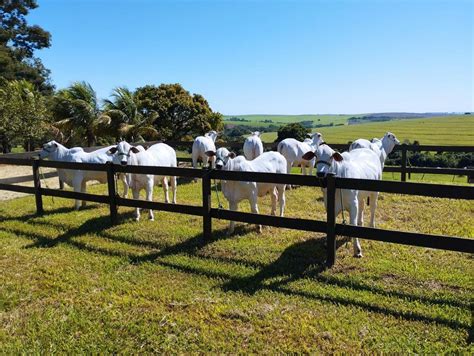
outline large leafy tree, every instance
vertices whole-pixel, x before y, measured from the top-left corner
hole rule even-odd
[[[54,126],[61,130],[64,136],[63,141],[75,144],[81,144],[85,143],[89,147],[94,145],[97,141],[98,136],[106,132],[110,123],[110,117],[103,115],[99,107],[96,93],[88,82],[75,82],[70,87],[61,90],[56,93],[51,102],[51,110],[55,121]]]
[[[299,123],[291,123],[286,125],[282,126],[278,129],[278,134],[277,138],[274,142],[279,142],[287,138],[294,138],[300,141],[303,141],[307,136],[307,134],[311,132],[310,129],[306,128]]]
[[[44,98],[36,89],[33,84],[24,80],[18,81],[14,80],[8,82],[4,81],[0,88],[0,139],[3,153],[9,153],[12,146],[16,144],[23,144],[26,150],[31,150],[38,141],[41,140],[49,129],[49,126],[46,118],[47,114]]]
[[[0,0],[0,77],[9,80],[19,80],[24,79],[32,83],[43,92],[51,93],[53,88],[49,81],[49,72],[43,65],[39,58],[34,57],[34,51],[49,47],[51,37],[50,33],[35,25],[31,26],[27,24],[26,17],[30,11],[38,7],[36,0]]]
[[[180,139],[187,135],[201,134],[212,129],[220,131],[223,127],[222,115],[216,112],[213,112],[208,103],[202,95],[196,94],[192,95],[179,84],[162,84],[158,87],[149,85],[137,89],[135,93],[139,112],[146,118],[156,116],[153,125],[162,139]]]
[[[125,138],[133,142],[156,139],[158,136],[158,131],[152,126],[157,117],[155,112],[145,115],[138,110],[138,105],[136,95],[131,91],[124,87],[119,87],[114,89],[110,99],[104,100],[104,111],[103,116],[108,118],[110,122],[110,130],[112,134],[116,139]]]

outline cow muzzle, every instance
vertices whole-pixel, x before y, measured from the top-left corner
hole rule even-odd
[[[317,177],[320,178],[324,178],[326,175],[326,173],[324,172],[317,172]]]

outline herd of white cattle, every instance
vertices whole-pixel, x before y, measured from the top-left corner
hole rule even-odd
[[[292,138],[283,139],[277,146],[277,152],[264,152],[259,132],[253,132],[245,141],[243,147],[244,156],[238,156],[224,147],[217,149],[215,143],[218,133],[213,130],[193,140],[192,157],[193,167],[197,168],[198,159],[202,161],[204,166],[210,164],[213,169],[244,172],[283,173],[290,174],[292,166],[301,166],[303,174],[311,174],[315,166],[318,178],[332,172],[336,177],[381,180],[385,159],[399,142],[393,133],[387,132],[383,138],[370,140],[358,139],[352,143],[348,152],[340,153],[334,150],[325,143],[321,133],[314,133],[302,142]],[[146,149],[139,145],[133,146],[125,141],[89,153],[78,147],[68,149],[55,140],[44,144],[39,154],[40,159],[48,158],[55,161],[104,164],[108,162],[123,165],[177,167],[176,150],[164,143],[157,143]],[[271,214],[275,215],[278,201],[280,217],[284,215],[285,203],[285,185],[281,184],[234,181],[221,181],[222,193],[228,201],[230,210],[237,210],[239,202],[249,200],[252,213],[258,213],[258,198],[270,193],[272,204]],[[350,224],[362,226],[365,201],[369,202],[371,213],[370,226],[375,228],[375,212],[377,205],[378,192],[351,190],[336,190],[335,216],[344,210],[349,212]],[[152,201],[154,184],[161,183],[164,191],[165,203],[169,202],[169,185],[173,194],[172,203],[176,203],[177,182],[175,176],[170,177],[139,174],[121,174],[120,178],[124,184],[123,196],[127,198],[130,187],[134,198],[138,200],[141,189],[145,189],[147,200]],[[104,183],[108,180],[105,172],[64,169],[58,169],[59,179],[70,186],[77,192],[86,192],[86,182],[93,180]],[[354,256],[361,257],[362,251],[358,239],[354,239]],[[230,221],[228,233],[233,233],[235,223]],[[86,203],[76,199],[75,209]],[[136,208],[136,220],[140,220],[140,209]],[[149,218],[154,221],[153,211],[149,210]],[[326,192],[323,188],[324,202],[327,207]]]

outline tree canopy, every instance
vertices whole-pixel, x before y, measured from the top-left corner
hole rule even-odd
[[[24,80],[18,81],[14,80],[9,82],[3,81],[0,87],[0,120],[0,142],[4,153],[10,152],[11,148],[14,144],[23,144],[27,150],[31,148],[35,141],[41,140],[49,128],[44,97],[35,89],[34,85]]]
[[[306,138],[308,133],[310,133],[310,129],[304,127],[299,123],[291,123],[284,126],[281,126],[278,130],[278,134],[277,138],[275,142],[279,142],[287,138],[294,138],[300,141],[302,141]]]
[[[7,80],[25,80],[32,83],[43,93],[51,93],[53,88],[49,80],[49,71],[45,68],[40,59],[34,56],[34,52],[43,48],[48,48],[51,43],[51,34],[35,24],[31,26],[27,24],[26,17],[30,11],[38,7],[36,0],[2,0],[0,3],[0,76]]]
[[[152,115],[156,116],[153,125],[157,131],[161,139],[179,139],[187,135],[202,134],[210,130],[221,130],[223,127],[222,114],[212,111],[206,99],[201,94],[194,94],[192,95],[179,84],[162,84],[159,86],[148,85],[137,89],[135,93],[139,112],[146,118]]]

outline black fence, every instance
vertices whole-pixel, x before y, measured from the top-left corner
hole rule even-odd
[[[111,223],[117,224],[117,207],[123,206],[158,210],[199,216],[203,217],[203,235],[205,240],[212,237],[212,218],[324,233],[327,233],[327,266],[333,266],[336,256],[336,235],[416,246],[470,253],[474,253],[474,240],[466,238],[396,231],[340,224],[336,223],[335,209],[336,189],[352,189],[445,198],[474,200],[474,187],[417,183],[409,183],[328,177],[320,179],[313,176],[247,172],[236,172],[205,169],[179,168],[144,166],[124,166],[111,164],[95,164],[60,162],[16,158],[16,159],[0,157],[0,164],[21,165],[32,166],[34,187],[19,186],[1,183],[0,189],[34,194],[36,199],[36,209],[38,214],[44,214],[42,196],[53,196],[109,204]],[[225,180],[263,182],[327,188],[327,217],[325,221],[263,215],[212,208],[211,203],[211,183],[212,179]],[[165,176],[175,176],[202,179],[202,206],[196,206],[137,200],[119,197],[116,191],[115,178],[116,173],[151,174]],[[48,167],[62,169],[87,170],[107,172],[108,195],[99,195],[52,189],[41,187],[39,167]]]
[[[469,153],[474,152],[474,146],[445,146],[423,145],[411,145],[404,144],[395,146],[393,152],[401,151],[401,166],[384,166],[384,172],[400,173],[400,178],[402,182],[407,181],[407,174],[409,178],[412,173],[427,174],[455,175],[473,177],[474,173],[473,169],[460,168],[422,167],[411,167],[408,158],[408,152],[460,152]],[[191,150],[193,142],[177,141],[166,141],[164,142],[175,148]],[[32,152],[8,154],[0,156],[11,159],[22,158],[30,158],[39,152]],[[217,143],[216,146],[221,147],[226,147],[233,150],[241,150],[244,142],[230,142],[228,143]],[[329,144],[332,148],[342,151],[349,149],[349,144]],[[276,150],[277,143],[263,143],[265,150]],[[192,162],[191,157],[178,157],[178,162],[188,163]],[[85,151],[90,152],[105,146],[97,146],[95,147],[84,147]],[[149,146],[162,141],[149,141],[151,142],[139,143],[140,145]]]

